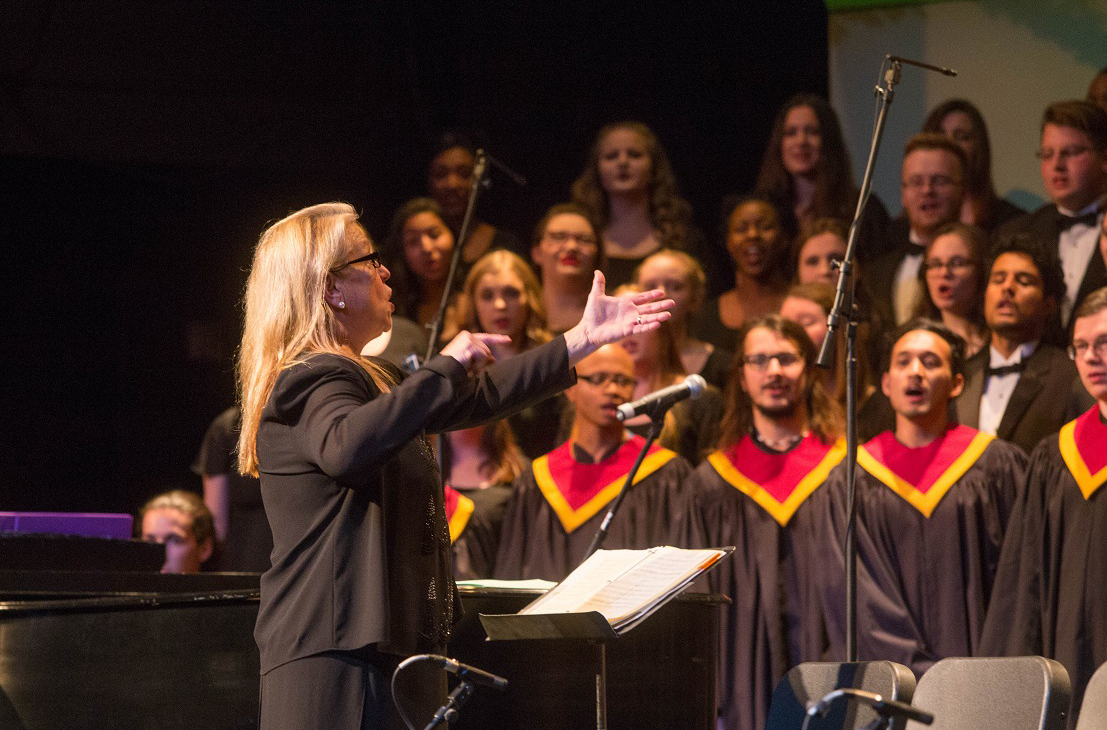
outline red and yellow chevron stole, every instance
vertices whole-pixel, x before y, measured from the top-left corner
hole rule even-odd
[[[571,441],[566,443],[533,462],[533,472],[539,488],[559,519],[566,532],[571,533],[600,511],[618,495],[633,464],[644,443],[643,437],[635,436],[625,442],[610,456],[597,464],[581,464],[573,459]],[[635,485],[677,456],[675,452],[653,445],[635,476]]]
[[[464,530],[475,508],[474,502],[447,484],[445,490],[445,507],[448,523],[451,543],[455,542]]]
[[[1107,425],[1103,424],[1099,416],[1099,404],[1062,428],[1059,435],[1060,454],[1086,500],[1090,498],[1107,480]]]
[[[785,526],[798,508],[816,488],[824,482],[832,468],[841,461],[846,452],[845,440],[840,439],[832,445],[824,444],[815,434],[808,434],[794,449],[784,454],[771,454],[758,447],[748,435],[728,450],[713,452],[708,458],[711,465],[724,480],[750,497],[781,525]]]
[[[950,426],[945,434],[927,446],[916,448],[908,448],[896,440],[893,431],[884,432],[858,449],[858,464],[874,477],[882,482],[928,518],[946,493],[980,457],[994,437],[963,425]]]

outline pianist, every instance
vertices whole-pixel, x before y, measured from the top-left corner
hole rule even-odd
[[[203,501],[197,494],[182,490],[174,490],[154,497],[144,505],[140,513],[141,535],[143,540],[163,544],[166,550],[166,558],[160,573],[199,573],[202,564],[212,556],[215,540],[214,520],[211,513]]]

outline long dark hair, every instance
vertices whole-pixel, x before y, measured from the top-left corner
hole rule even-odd
[[[585,169],[573,184],[571,189],[573,202],[588,209],[601,234],[610,221],[610,211],[608,197],[600,182],[598,166],[602,144],[608,135],[617,130],[626,129],[638,134],[644,141],[651,164],[652,175],[649,199],[649,211],[651,222],[658,231],[662,248],[690,249],[689,230],[692,218],[690,205],[680,196],[675,176],[667,155],[659,140],[649,127],[638,121],[625,121],[607,125],[601,129],[593,143]]]
[[[928,114],[921,131],[943,134],[942,123],[946,116],[954,112],[960,112],[968,116],[976,138],[977,150],[973,156],[967,157],[966,176],[966,188],[974,194],[983,194],[990,198],[996,197],[992,178],[990,142],[985,120],[977,107],[965,99],[949,99],[936,107]]]
[[[791,174],[785,168],[781,154],[786,116],[795,107],[807,107],[812,109],[819,124],[821,141],[819,156],[815,169],[816,183],[812,212],[815,218],[831,217],[852,220],[856,199],[852,168],[837,116],[827,100],[815,94],[800,94],[790,98],[778,112],[761,164],[755,189],[776,201],[779,206],[794,210],[795,190]]]
[[[832,444],[844,430],[844,417],[841,406],[829,395],[815,369],[817,353],[811,340],[801,325],[772,314],[749,321],[738,332],[738,345],[725,392],[726,409],[720,429],[719,448],[724,450],[734,445],[753,428],[752,401],[741,385],[739,375],[740,369],[744,367],[745,341],[751,331],[758,328],[764,328],[783,336],[796,346],[805,364],[805,384],[803,396],[810,429],[825,444]]]
[[[423,297],[423,283],[408,266],[403,244],[403,226],[413,217],[425,212],[433,213],[442,223],[444,227],[449,228],[440,205],[431,197],[418,197],[408,201],[400,207],[394,215],[382,252],[382,257],[391,274],[390,284],[394,293],[393,301],[396,305],[397,314],[417,322],[419,305]],[[459,282],[455,281],[454,292],[459,288]]]

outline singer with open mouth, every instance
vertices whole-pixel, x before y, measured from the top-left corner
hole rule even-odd
[[[608,344],[581,361],[577,368],[578,382],[566,392],[573,416],[571,434],[566,442],[535,461],[516,482],[514,493],[506,508],[494,575],[498,578],[562,580],[587,558],[595,535],[645,445],[645,438],[634,436],[625,428],[621,411],[630,405],[636,382],[633,360],[621,344]],[[673,451],[653,444],[645,456],[629,492],[612,521],[603,547],[607,549],[643,549],[661,545],[680,546],[673,532],[676,516],[686,513],[682,484],[692,467]]]
[[[623,297],[605,296],[603,274],[597,274],[581,322],[555,340],[497,364],[489,347],[505,342],[502,335],[461,332],[416,373],[405,377],[385,361],[358,356],[365,343],[389,329],[392,309],[389,275],[351,205],[332,202],[299,210],[266,229],[257,245],[245,295],[245,325],[238,367],[243,423],[239,448],[240,470],[260,475],[263,502],[274,533],[273,565],[263,576],[255,635],[261,654],[261,728],[401,728],[388,688],[391,671],[407,654],[440,651],[448,639],[458,603],[450,568],[450,548],[440,473],[424,435],[492,421],[574,383],[574,365],[604,344],[660,325],[672,303],[658,291]],[[409,715],[426,720],[446,695],[441,674],[424,677],[402,702]]]

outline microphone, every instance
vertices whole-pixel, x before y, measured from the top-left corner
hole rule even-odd
[[[508,681],[503,678],[444,656],[433,654],[427,654],[429,658],[442,666],[447,672],[457,675],[460,679],[468,681],[474,684],[493,688],[502,691],[507,689]]]
[[[683,382],[656,391],[630,403],[620,405],[617,410],[617,417],[621,422],[642,414],[647,414],[652,417],[665,412],[676,403],[686,399],[698,397],[704,390],[707,382],[698,374],[688,376]]]
[[[903,702],[883,698],[881,695],[861,690],[849,688],[841,688],[832,691],[821,699],[810,704],[806,714],[811,718],[823,717],[829,709],[833,701],[841,697],[848,697],[871,707],[879,714],[884,717],[900,717],[927,725],[933,724],[934,715]]]
[[[482,149],[478,149],[476,154],[485,158],[513,181],[517,185],[521,187],[527,187],[527,179]]]
[[[937,72],[948,76],[955,77],[958,75],[957,71],[950,68],[941,67],[897,56],[888,55],[887,59],[893,62],[906,64]]]

